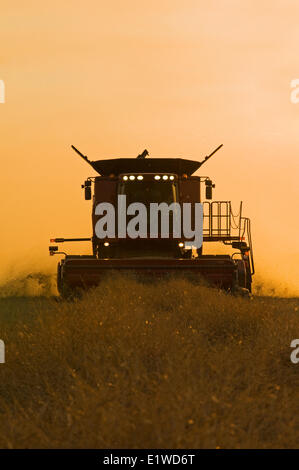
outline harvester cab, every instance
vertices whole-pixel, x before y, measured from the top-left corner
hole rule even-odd
[[[120,158],[91,161],[72,145],[72,147],[99,175],[87,178],[82,186],[86,200],[92,200],[92,236],[87,238],[53,238],[50,242],[59,243],[77,241],[92,241],[92,255],[68,255],[54,246],[50,246],[50,255],[62,254],[66,255],[58,264],[57,286],[59,291],[63,296],[78,288],[83,288],[99,284],[107,272],[112,270],[133,271],[141,276],[162,277],[172,272],[186,273],[194,278],[203,276],[211,283],[227,290],[244,289],[250,291],[254,267],[250,224],[250,220],[242,215],[242,202],[238,216],[234,216],[230,201],[212,201],[214,184],[209,177],[192,175],[223,146],[221,145],[200,162],[179,158],[146,158],[149,152],[145,150],[136,158]],[[236,251],[231,254],[205,254],[205,245],[210,242],[221,242]],[[185,215],[185,206],[189,208],[189,231],[187,234],[181,215]],[[195,236],[196,229],[200,225],[201,243],[190,242],[190,232]]]

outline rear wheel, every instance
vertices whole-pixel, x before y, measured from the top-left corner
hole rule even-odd
[[[248,264],[245,260],[241,259],[237,259],[239,260],[235,260],[237,266],[236,281],[236,287],[239,288],[248,290],[251,294],[252,288],[252,278]]]

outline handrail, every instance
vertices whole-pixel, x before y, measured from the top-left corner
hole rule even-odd
[[[243,216],[243,204],[241,201],[240,206],[239,213],[235,216],[232,210],[231,201],[205,201],[203,204],[203,217],[204,219],[203,234],[207,241],[222,241],[225,243],[229,243],[230,241],[237,240],[241,241],[246,240],[249,248],[249,259],[251,271],[251,275],[255,272],[253,255],[251,231],[251,222],[249,218]]]

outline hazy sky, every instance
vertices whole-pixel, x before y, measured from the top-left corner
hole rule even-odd
[[[135,156],[146,147],[152,156],[186,157],[199,160],[222,142],[225,146],[203,169],[216,183],[215,198],[245,202],[246,213],[252,218],[257,268],[260,274],[295,288],[299,271],[298,223],[297,210],[299,199],[298,173],[299,137],[299,106],[290,102],[290,81],[299,77],[299,3],[294,0],[261,0],[175,1],[90,1],[41,2],[31,1],[1,2],[0,31],[0,78],[6,85],[6,102],[0,106],[1,204],[1,275],[16,266],[41,268],[56,265],[58,258],[48,258],[47,248],[49,236],[89,236],[91,232],[90,204],[84,200],[80,185],[94,171],[69,149],[72,143],[93,159],[118,156]]]

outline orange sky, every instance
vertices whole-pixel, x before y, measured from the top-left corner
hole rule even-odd
[[[152,156],[183,156],[193,159],[199,159],[222,142],[225,146],[203,169],[216,183],[215,199],[244,200],[246,213],[252,220],[257,270],[263,277],[281,281],[282,285],[297,289],[299,255],[297,206],[299,201],[298,171],[299,139],[299,106],[290,102],[290,81],[299,77],[299,30],[298,26],[299,4],[291,0],[247,0],[189,1],[165,0],[145,2],[141,0],[41,2],[2,1],[0,21],[0,77],[6,84],[6,104],[0,104],[1,207],[1,276],[19,266],[41,268],[56,265],[57,258],[48,258],[47,248],[49,236],[90,236],[90,204],[83,199],[80,183],[94,172],[69,149],[74,144],[92,159],[119,156],[135,156],[147,147]]]

